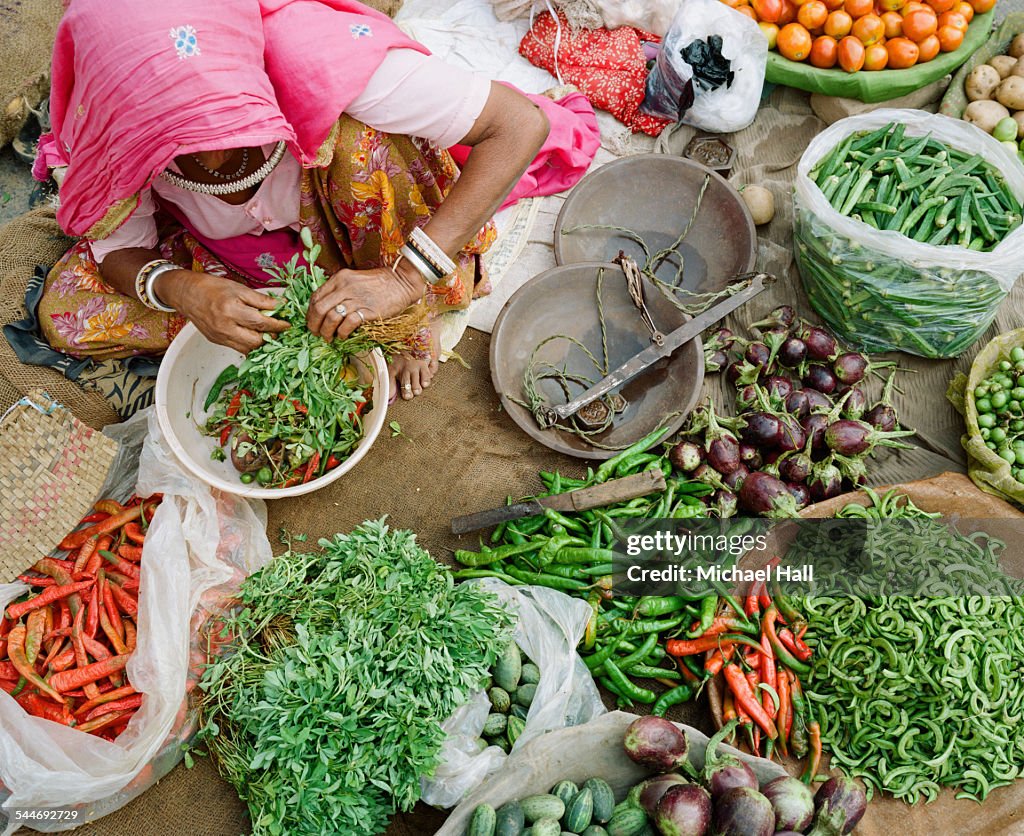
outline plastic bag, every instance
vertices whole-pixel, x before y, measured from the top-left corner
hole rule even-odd
[[[655,65],[648,77],[641,111],[650,115],[681,121],[709,132],[726,133],[740,130],[748,126],[756,116],[764,81],[768,49],[767,39],[756,23],[718,0],[683,0],[665,38]],[[719,54],[728,61],[732,81],[716,85],[701,81],[706,75],[701,65],[690,66],[683,52],[701,42],[708,44],[706,51]],[[714,41],[721,38],[721,45],[716,50]]]
[[[518,751],[531,740],[553,730],[585,723],[604,713],[605,709],[591,675],[575,650],[593,611],[587,602],[548,588],[535,586],[513,587],[493,578],[479,581],[519,615],[514,637],[520,648],[540,670],[540,680],[526,719],[526,725],[511,751]],[[481,752],[477,746],[491,705],[485,692],[480,692],[468,703],[455,712],[443,726],[448,735],[440,756],[441,764],[431,778],[423,781],[422,801],[440,807],[452,807],[482,783],[488,775],[500,768],[508,757],[498,746],[490,746]]]
[[[613,29],[623,26],[638,28],[659,36],[665,36],[680,5],[680,0],[594,0],[600,11],[606,28]]]
[[[1024,484],[1013,477],[1012,470],[1018,465],[1009,463],[987,446],[980,430],[974,391],[994,371],[1001,360],[1008,360],[1011,349],[1024,345],[1024,329],[1018,329],[994,337],[979,353],[974,360],[968,375],[958,374],[950,384],[947,397],[965,418],[966,431],[960,440],[968,457],[968,475],[981,490],[1016,504],[1024,506]]]
[[[272,556],[266,533],[265,504],[215,492],[181,470],[162,441],[152,407],[123,424],[110,426],[105,433],[123,444],[128,455],[111,492],[125,498],[134,491],[143,496],[162,492],[164,497],[148,529],[141,567],[137,647],[126,668],[131,682],[146,698],[124,732],[113,742],[28,715],[8,694],[0,692],[0,822],[7,836],[24,824],[46,833],[69,829],[113,812],[153,785],[181,760],[184,744],[196,729],[196,708],[192,691],[205,656],[199,627],[212,615],[222,612],[246,575],[266,564]],[[16,820],[11,808],[58,808],[69,813],[65,818]],[[0,608],[25,592],[25,585],[20,583],[0,585]]]
[[[990,252],[973,251],[959,246],[936,246],[913,240],[895,231],[880,230],[837,212],[809,176],[812,169],[849,134],[877,129],[893,122],[905,124],[907,137],[929,135],[946,145],[982,157],[1002,173],[1018,200],[1024,199],[1024,167],[1001,143],[964,121],[914,110],[884,109],[838,121],[814,138],[800,159],[794,190],[794,238],[796,259],[807,294],[814,308],[842,338],[866,351],[900,350],[930,358],[954,357],[962,353],[984,333],[1024,266],[1024,227],[1018,227]]]

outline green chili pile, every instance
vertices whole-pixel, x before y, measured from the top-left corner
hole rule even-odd
[[[204,729],[201,735],[209,743],[220,770],[249,805],[254,834],[382,833],[395,810],[410,810],[420,796],[420,779],[433,773],[444,738],[441,723],[485,684],[499,652],[511,641],[512,618],[494,596],[474,585],[454,584],[451,573],[417,545],[411,531],[392,531],[382,521],[364,523],[348,535],[320,541],[321,553],[286,552],[242,584],[241,609],[226,619],[223,631],[234,647],[209,667],[202,680]]]
[[[870,492],[872,506],[848,505],[838,516],[901,519],[913,524],[879,527],[885,536],[868,536],[867,547],[872,565],[910,577],[918,570],[924,594],[877,597],[849,594],[808,598],[803,605],[810,624],[805,639],[815,649],[815,659],[805,693],[820,722],[823,746],[831,751],[834,765],[863,780],[871,790],[882,790],[910,803],[934,800],[942,787],[958,788],[957,797],[982,801],[993,788],[1009,784],[1024,774],[1024,605],[1022,584],[999,573],[999,558],[1005,544],[981,532],[964,537],[892,492],[881,498]],[[971,578],[981,588],[1007,593],[996,595],[941,595],[959,574],[958,589]],[[850,592],[856,592],[857,579],[851,579]]]
[[[555,511],[497,526],[491,537],[491,543],[480,551],[456,550],[454,559],[468,568],[455,572],[455,578],[496,577],[511,585],[543,585],[589,601],[593,612],[579,649],[589,669],[603,686],[617,697],[619,706],[627,708],[637,703],[654,704],[654,713],[663,714],[673,705],[692,699],[703,682],[704,673],[699,667],[678,669],[668,657],[659,636],[683,635],[695,623],[700,636],[712,621],[720,599],[715,591],[703,596],[652,596],[639,598],[612,593],[614,546],[625,520],[705,517],[707,512],[700,498],[713,491],[708,485],[676,476],[664,452],[645,452],[669,433],[661,429],[606,462],[582,479],[569,478],[557,473],[539,474],[548,491],[538,496],[550,496],[658,467],[666,474],[666,491],[585,512],[559,514]],[[741,604],[730,599],[740,618],[745,620]]]
[[[812,306],[848,341],[866,351],[904,350],[927,357],[950,357],[960,355],[989,325],[1005,293],[994,277],[981,269],[956,268],[938,257],[931,266],[919,266],[913,258],[891,258],[832,229],[825,219],[819,218],[798,203],[794,229],[797,261]],[[820,161],[808,175],[836,211],[879,230],[890,231],[935,248],[953,246],[988,253],[1021,224],[1024,211],[1003,175],[980,155],[970,155],[928,136],[906,136],[904,125],[892,123],[875,131],[851,134]],[[949,257],[954,264],[958,256],[951,249]]]

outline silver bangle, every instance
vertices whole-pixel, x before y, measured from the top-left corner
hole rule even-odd
[[[415,227],[408,237],[407,244],[425,260],[431,266],[439,273],[438,279],[451,275],[457,270],[457,265],[421,228]]]
[[[176,264],[163,258],[146,263],[139,271],[135,280],[135,286],[136,294],[144,306],[153,310],[168,313],[176,310],[162,302],[155,293],[154,288],[155,279],[167,272],[182,269]]]
[[[420,273],[426,284],[432,285],[439,281],[440,278],[425,259],[415,250],[407,244],[400,248],[400,258],[403,257]],[[394,267],[397,267],[398,261],[396,260]]]

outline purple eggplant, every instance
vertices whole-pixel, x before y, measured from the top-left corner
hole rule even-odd
[[[856,388],[852,388],[848,393],[844,404],[842,408],[842,416],[855,420],[861,419],[867,407],[867,400],[863,390]]]
[[[832,371],[826,366],[819,364],[810,364],[802,380],[805,388],[817,390],[825,395],[830,395],[834,393],[837,387],[838,382]]]
[[[758,388],[757,384],[748,384],[738,390],[736,397],[736,405],[738,410],[742,412],[755,406],[759,401]]]
[[[745,360],[738,360],[730,365],[726,370],[726,376],[729,383],[734,386],[739,387],[756,382],[759,378],[761,374],[761,369],[751,364]]]
[[[723,474],[722,479],[723,483],[734,493],[740,490],[744,481],[751,471],[743,464],[739,464],[738,466],[728,473]]]
[[[802,419],[801,424],[804,430],[812,444],[812,450],[820,452],[827,449],[824,438],[825,432],[829,424],[827,416],[823,414],[811,414]]]
[[[804,329],[800,336],[806,344],[808,359],[821,362],[829,362],[835,359],[839,352],[839,347],[835,338],[824,329],[814,326]]]
[[[837,776],[831,778],[820,786],[814,797],[816,812],[812,834],[816,836],[825,836],[830,833],[839,836],[852,832],[865,813],[867,804],[865,792],[855,781],[845,776]]]
[[[771,355],[771,351],[768,345],[760,341],[755,341],[748,344],[744,352],[744,358],[748,363],[757,368],[763,374],[767,374],[768,366],[770,362]]]
[[[729,351],[732,347],[736,338],[732,331],[727,328],[723,327],[715,330],[705,342],[705,346],[715,350]]]
[[[837,356],[833,362],[834,374],[839,381],[848,385],[854,385],[863,380],[870,366],[868,358],[858,352],[847,352]]]
[[[740,446],[740,462],[744,465],[751,471],[760,469],[763,464],[762,454],[757,446],[743,442]]]
[[[685,734],[670,721],[649,714],[633,721],[627,729],[624,738],[624,747],[629,758],[639,764],[661,772],[667,772],[687,762],[687,740]]]
[[[729,364],[729,357],[723,350],[713,350],[711,351],[705,351],[704,360],[705,374],[713,374],[719,372]]]
[[[659,832],[665,836],[704,836],[710,829],[712,814],[711,797],[705,789],[694,784],[671,786],[661,798],[657,807],[654,820]]]
[[[831,423],[825,432],[825,442],[829,449],[844,456],[853,457],[869,452],[877,446],[887,446],[910,450],[910,445],[903,444],[894,440],[916,434],[913,430],[904,430],[888,432],[880,431],[867,422],[844,419]]]
[[[760,792],[769,800],[775,815],[774,827],[779,830],[803,831],[810,826],[815,812],[814,796],[808,786],[798,779],[788,776],[781,776],[770,781],[760,788]]]
[[[763,319],[751,324],[750,328],[767,328],[782,327],[788,329],[796,321],[796,311],[789,305],[784,304],[776,307]]]
[[[789,518],[797,515],[796,504],[782,480],[762,471],[752,473],[745,479],[738,498],[741,507],[750,512],[770,518]]]
[[[738,501],[735,493],[728,490],[717,490],[711,497],[712,501],[707,509],[720,518],[725,519],[736,515],[738,511]]]
[[[674,786],[687,785],[692,783],[676,772],[656,776],[646,780],[632,789],[629,794],[633,802],[653,818],[655,816],[658,804],[667,790]]]
[[[783,451],[789,452],[802,449],[806,443],[806,434],[798,419],[791,415],[783,415],[779,417],[780,430],[778,448]]]
[[[673,466],[685,473],[690,473],[697,469],[703,462],[704,455],[701,447],[691,442],[683,441],[672,447],[669,453],[669,459]]]
[[[798,418],[802,418],[809,413],[810,407],[806,390],[795,390],[786,398],[785,407],[787,411]]]
[[[772,448],[778,445],[782,429],[778,418],[768,412],[761,411],[751,413],[743,416],[746,424],[741,433],[742,439],[745,443],[762,448]]]
[[[863,457],[846,457],[834,453],[832,457],[844,479],[850,483],[853,487],[859,487],[867,482],[868,474],[867,468]]]
[[[733,733],[738,724],[735,719],[727,723],[709,740],[705,753],[705,765],[701,776],[703,782],[710,792],[712,798],[716,801],[729,790],[739,787],[758,788],[758,780],[755,774],[747,764],[731,754],[719,754],[719,747],[726,737]]]
[[[820,462],[816,463],[806,484],[814,501],[819,502],[838,495],[842,492],[842,474],[834,462],[833,458],[829,457]]]
[[[749,787],[738,787],[725,793],[715,801],[714,832],[719,836],[772,836],[775,831],[775,814],[769,800],[758,791]]]
[[[895,368],[887,380],[880,400],[862,416],[863,420],[880,430],[888,432],[896,429],[898,425],[897,414],[891,402],[891,396],[896,374]]]
[[[806,485],[801,483],[787,482],[786,486],[796,503],[797,509],[801,510],[806,507],[811,503],[811,495]]]
[[[765,390],[770,401],[774,404],[781,405],[785,403],[787,399],[794,391],[794,385],[792,380],[787,377],[775,375],[766,379],[764,386]]]
[[[779,465],[779,473],[781,478],[788,482],[803,483],[809,477],[814,463],[811,455],[812,445],[811,440],[806,440],[803,450],[792,455],[781,461]]]
[[[826,395],[818,390],[811,388],[803,390],[807,398],[808,406],[808,411],[812,414],[816,413],[829,412],[833,409],[834,405],[833,401]]]
[[[720,473],[725,474],[731,473],[740,466],[739,449],[739,441],[730,433],[713,440],[708,444],[706,458],[708,465]]]
[[[796,368],[807,358],[807,345],[803,340],[795,336],[791,336],[784,341],[778,353],[778,359],[780,364],[788,368]]]

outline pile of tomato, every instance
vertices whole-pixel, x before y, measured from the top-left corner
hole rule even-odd
[[[768,38],[769,46],[791,61],[806,62],[822,70],[838,66],[848,72],[902,69],[930,61],[941,52],[952,52],[959,48],[974,15],[991,11],[996,0],[810,0],[722,0],[728,5],[757,22]]]

